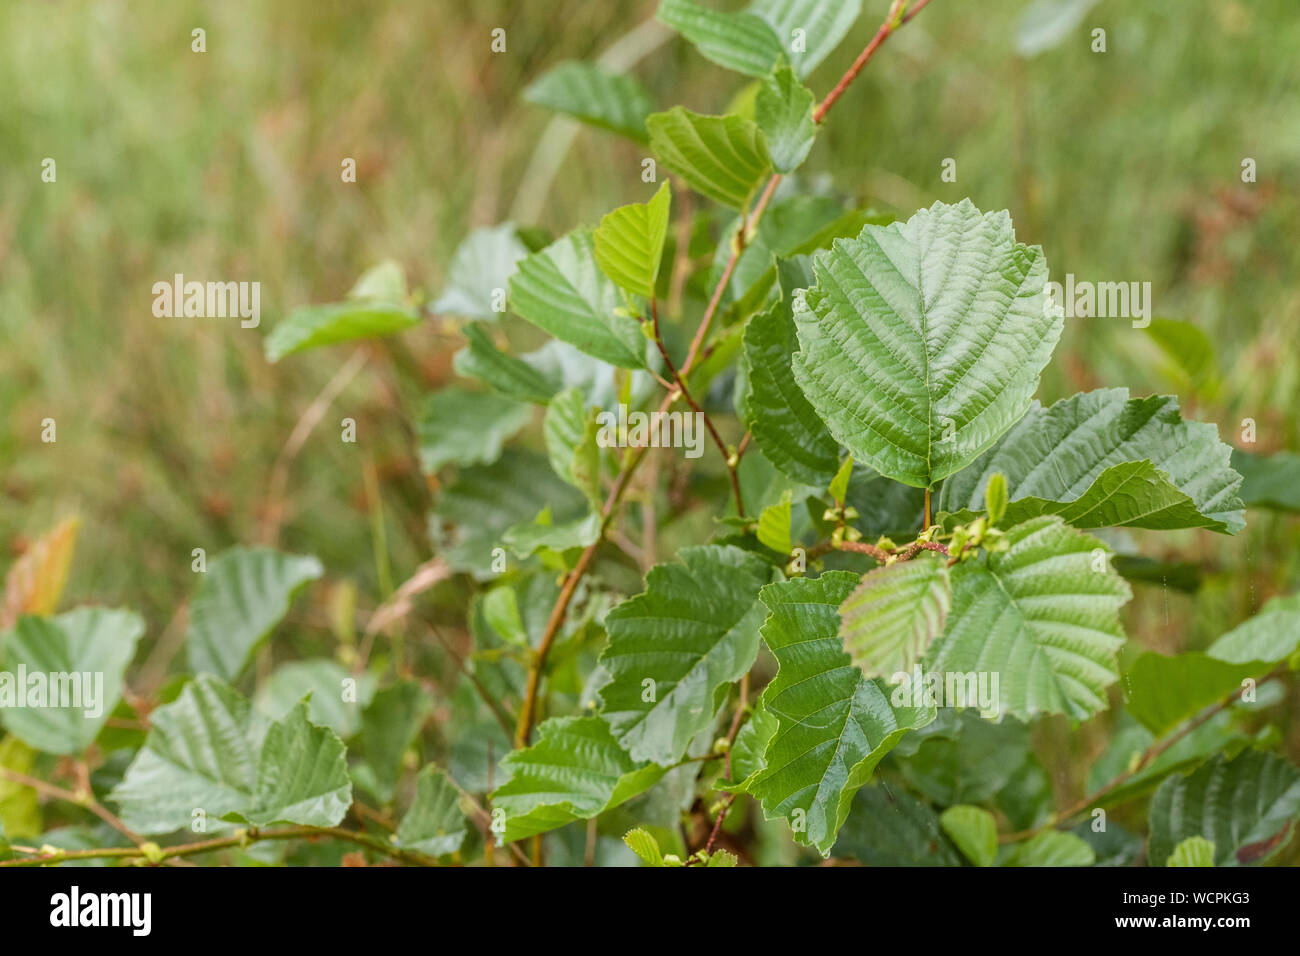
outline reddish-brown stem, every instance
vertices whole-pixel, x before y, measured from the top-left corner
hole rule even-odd
[[[578,563],[566,578],[530,667],[515,736],[516,747],[527,746],[533,725],[538,689],[547,656],[564,619],[578,583],[592,562],[600,537],[582,553]],[[683,380],[694,368],[705,338],[747,240],[748,231],[758,222],[770,202],[781,179],[780,174],[772,174],[752,212],[741,221],[729,259],[707,305],[680,370],[680,375]],[[815,122],[820,123],[830,109],[865,66],[890,33],[914,17],[930,0],[920,0],[911,11],[899,17],[904,0],[896,0],[885,23],[814,113]],[[601,537],[609,522],[613,511],[626,488],[630,475],[645,455],[643,448],[634,451],[619,474],[602,514]],[[671,393],[661,406],[661,411],[667,409],[673,399]]]
[[[692,409],[704,422],[728,469],[738,516],[743,517],[744,511],[736,464],[733,463],[727,448],[711,419],[703,410],[691,394],[683,378],[668,353],[661,336],[656,298],[651,298],[651,309],[655,344],[665,364],[682,395]]]

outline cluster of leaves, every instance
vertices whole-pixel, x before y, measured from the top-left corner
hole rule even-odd
[[[354,842],[410,860],[466,859],[535,837],[532,859],[612,861],[633,854],[649,865],[725,865],[837,855],[879,865],[1253,864],[1279,854],[1300,811],[1300,771],[1275,753],[1276,733],[1254,727],[1269,695],[1240,693],[1300,663],[1300,597],[1279,598],[1201,653],[1143,654],[1125,635],[1119,611],[1132,592],[1107,543],[1112,529],[1238,531],[1245,525],[1241,475],[1213,425],[1183,420],[1177,399],[1102,388],[1043,407],[1033,397],[1064,325],[1047,300],[1044,251],[1017,241],[1009,214],[938,202],[904,220],[809,186],[798,177],[836,93],[820,103],[802,79],[837,46],[861,10],[845,0],[756,0],[743,12],[723,13],[687,0],[663,0],[657,15],[711,61],[752,78],[724,116],[653,107],[636,81],[587,63],[563,63],[530,86],[525,97],[648,147],[665,177],[644,198],[559,237],[505,223],[468,235],[431,310],[465,337],[453,364],[462,381],[429,394],[417,425],[420,461],[438,490],[430,521],[437,581],[473,591],[466,615],[470,649],[455,691],[440,699],[439,765],[407,760],[433,709],[427,691],[342,644],[339,657],[281,664],[251,702],[235,689],[299,590],[325,573],[316,559],[240,547],[212,559],[189,608],[188,673],[163,686],[145,733],[115,726],[138,712],[120,690],[144,624],[130,612],[86,608],[51,617],[53,602],[20,582],[60,576],[11,572],[25,612],[0,641],[8,669],[102,671],[114,693],[98,723],[64,710],[6,710],[0,805],[12,842],[35,753],[106,756],[96,775],[129,838],[192,830],[196,814],[242,849],[280,824],[331,835],[364,798],[364,827],[403,806],[388,836],[352,831]],[[315,347],[395,333],[427,319],[398,268],[386,264],[362,277],[346,302],[295,311],[266,338],[271,361]],[[1122,690],[1124,707],[1081,803],[1058,812],[1032,726],[1052,716],[1076,726],[1111,708]],[[690,470],[678,451],[604,441],[604,414],[668,409],[679,402],[701,416],[716,450]],[[899,675],[969,675],[993,696],[953,701],[899,696]],[[1145,838],[1096,813],[1122,807],[1148,828]],[[877,35],[876,46],[911,18],[900,0]],[[548,339],[528,352],[510,346],[531,326]],[[667,480],[632,481],[647,456]],[[55,863],[68,841],[38,836]],[[423,584],[395,596],[405,614]],[[680,202],[689,190],[715,205]]]

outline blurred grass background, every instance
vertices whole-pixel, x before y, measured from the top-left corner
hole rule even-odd
[[[550,181],[528,172],[551,116],[519,99],[525,85],[559,60],[595,57],[654,14],[655,0],[479,0],[464,2],[5,0],[0,12],[0,541],[11,557],[66,513],[84,518],[68,599],[138,607],[158,634],[193,587],[190,551],[260,541],[268,532],[270,473],[296,421],[348,357],[347,347],[317,351],[271,367],[262,357],[262,337],[290,307],[339,298],[364,268],[391,257],[426,291],[437,293],[453,248],[468,229],[536,209],[538,223],[558,233],[641,195],[639,147],[584,129]],[[805,168],[861,201],[904,211],[969,195],[983,209],[1009,208],[1020,239],[1044,245],[1054,277],[1153,283],[1156,315],[1190,320],[1214,342],[1222,380],[1217,391],[1183,399],[1235,445],[1243,417],[1258,421],[1258,451],[1299,447],[1300,357],[1293,332],[1300,321],[1300,12],[1294,0],[1102,1],[1064,44],[1025,60],[1013,45],[1023,0],[936,0],[892,40],[838,105]],[[447,379],[457,342],[430,326],[374,351],[291,463],[283,547],[320,555],[332,576],[355,578],[373,602],[379,588],[372,519],[382,507],[391,572],[399,581],[426,557],[423,523],[429,495],[415,461],[409,427],[419,396]],[[1209,573],[1198,595],[1140,586],[1128,619],[1138,641],[1166,652],[1200,647],[1278,593],[1300,587],[1295,519],[1252,511],[1249,530],[1235,539],[1196,533],[1140,537],[1145,553],[1196,561]],[[1042,387],[1044,401],[1097,385],[1128,385],[1136,394],[1167,390],[1144,334],[1121,320],[1072,320]],[[633,71],[659,104],[719,112],[744,84],[676,39],[653,43]],[[179,272],[188,278],[261,281],[263,327],[245,331],[235,320],[155,319],[150,286]],[[871,0],[853,33],[807,82],[825,93],[882,20],[889,0]],[[338,441],[341,417],[357,419],[360,445]],[[1108,52],[1091,53],[1087,30],[1105,28]],[[340,182],[342,158],[357,159],[359,182]],[[1258,183],[1241,182],[1242,158],[1258,161]],[[507,52],[490,52],[490,30],[507,30]],[[40,181],[43,158],[57,160],[57,184]],[[41,443],[42,419],[57,420],[57,443]],[[190,52],[193,28],[205,28],[207,53]],[[957,182],[939,180],[943,159],[957,160]]]

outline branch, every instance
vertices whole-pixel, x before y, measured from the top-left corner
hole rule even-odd
[[[651,301],[654,341],[660,354],[683,397],[695,413],[699,415],[704,422],[728,469],[738,517],[744,517],[744,509],[738,475],[738,456],[734,461],[711,419],[703,410],[691,394],[683,378],[668,353],[661,336],[656,299],[652,297]]]
[[[645,448],[634,450],[617,478],[602,513],[601,530],[596,542],[585,549],[573,571],[567,576],[529,670],[525,695],[516,730],[515,747],[527,747],[533,725],[538,687],[547,656],[562,624],[579,582],[590,566],[597,546],[626,487],[630,476],[644,456]],[[698,326],[679,374],[684,379],[694,367],[709,328],[744,247],[748,233],[759,221],[771,200],[781,178],[780,174],[772,174],[751,214],[744,218],[736,235],[731,254]],[[819,123],[888,36],[918,13],[930,0],[922,0],[906,15],[899,15],[905,7],[904,0],[894,0],[889,16],[876,35],[816,111],[813,118]],[[659,410],[664,412],[671,404],[674,397],[670,394]]]
[[[257,842],[272,840],[334,838],[355,844],[412,865],[433,867],[441,865],[437,860],[426,855],[396,847],[362,833],[334,827],[328,828],[297,826],[278,830],[260,831],[255,828],[240,830],[231,836],[162,848],[154,844],[131,848],[100,848],[85,850],[60,850],[31,857],[0,861],[0,867],[33,867],[66,862],[99,859],[116,859],[142,861],[152,865],[218,850],[247,846]]]

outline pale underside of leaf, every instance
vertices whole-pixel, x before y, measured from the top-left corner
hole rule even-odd
[[[945,630],[928,652],[925,668],[928,672],[998,674],[1001,713],[1027,719],[1043,713],[1062,713],[1081,720],[1107,707],[1106,688],[1119,678],[1116,652],[1124,639],[1117,610],[1130,596],[1129,585],[1112,570],[1101,542],[1069,527],[1055,517],[1039,517],[1007,531],[1008,551],[980,555],[951,568],[953,598]]]
[[[942,630],[950,606],[951,590],[948,571],[942,560],[924,552],[911,561],[898,562],[868,571],[858,586],[840,607],[840,634],[851,660],[867,677],[889,677],[900,672],[911,672],[936,635]]]

